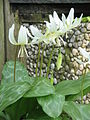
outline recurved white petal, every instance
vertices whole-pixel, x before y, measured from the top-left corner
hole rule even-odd
[[[9,40],[11,44],[16,45],[17,45],[17,43],[15,39],[14,34],[15,25],[13,24],[11,28],[9,30]]]
[[[64,14],[62,14],[62,20],[63,24],[66,24],[66,18]]]
[[[52,23],[54,19],[50,13],[49,17],[50,23]]]
[[[32,24],[30,27],[30,28],[32,35],[38,37],[38,38],[42,36],[43,35],[40,30],[36,27],[35,28]]]
[[[27,31],[26,27],[25,27],[21,25],[18,36],[18,44],[23,45],[27,44],[28,42]]]
[[[67,24],[70,25],[71,25],[74,19],[74,10],[75,9],[71,8],[69,14],[67,18]]]
[[[53,14],[54,19],[57,25],[60,25],[60,19],[56,11],[54,11]]]
[[[83,13],[82,13],[79,19],[79,25],[82,19]]]
[[[90,53],[85,51],[83,48],[79,47],[79,50],[80,52],[85,58],[90,59]]]

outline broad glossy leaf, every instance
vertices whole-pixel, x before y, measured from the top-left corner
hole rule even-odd
[[[20,81],[27,81],[32,85],[35,80],[35,79],[36,78],[32,77],[29,76],[27,71],[23,64],[18,61],[16,61],[16,67],[15,78],[15,82]],[[6,85],[14,82],[14,61],[8,61],[4,66],[2,73],[2,79],[1,84],[4,85],[2,84]]]
[[[4,112],[0,112],[0,120],[11,120],[9,115],[8,114]]]
[[[68,95],[66,99],[66,100],[71,101],[73,100],[74,101],[81,98],[81,92],[79,92],[79,93],[71,95]],[[83,90],[83,95],[85,95],[90,92],[90,85],[89,87]]]
[[[73,120],[90,120],[90,104],[88,105],[80,104],[82,105],[78,104],[77,104],[73,102],[67,101],[69,102],[65,102],[63,109],[67,114],[71,116]]]
[[[83,78],[83,76],[81,77],[77,80],[69,80],[63,81],[56,85],[56,92],[63,95],[68,95],[80,93],[81,89],[81,85]],[[83,90],[89,87],[90,85],[90,72],[86,74],[84,78]]]
[[[54,93],[55,89],[54,89],[53,85],[51,85],[50,81],[46,78],[42,77],[38,77],[34,79],[36,79],[36,80],[33,84],[31,88],[24,96],[25,97],[37,97],[49,95]]]
[[[26,82],[16,82],[18,83],[13,83],[5,86],[3,85],[0,86],[0,111],[2,111],[8,106],[14,103],[18,100],[30,89],[30,85]]]
[[[39,107],[35,109],[33,109],[32,113],[31,113],[25,118],[28,120],[63,120],[61,116],[60,116],[56,118],[55,119],[50,117],[43,112],[41,106],[37,106]]]
[[[15,82],[14,81],[14,61],[8,61],[4,66],[2,73],[2,80],[1,84],[6,84]],[[28,75],[28,73],[26,69],[23,64],[21,64],[18,60],[16,63],[16,81],[23,81],[27,79]]]
[[[5,112],[6,113],[10,116],[11,120],[20,120],[21,117],[28,113],[32,113],[30,112],[34,111],[32,110],[36,108],[38,104],[36,99],[34,98],[22,98],[20,99],[16,102],[8,107],[4,110]],[[17,108],[18,108],[18,109],[17,110]]]
[[[49,116],[55,118],[57,118],[62,112],[63,105],[65,101],[65,97],[62,95],[58,94],[55,94],[51,95],[43,97],[37,98],[38,102],[42,107],[43,111]]]

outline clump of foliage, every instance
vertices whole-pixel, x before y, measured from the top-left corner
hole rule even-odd
[[[18,36],[18,40],[16,42],[14,35],[14,29],[15,25],[13,24],[11,28],[9,30],[9,40],[12,44],[16,46],[20,46],[19,52],[18,53],[18,57],[23,59],[24,55],[24,51],[26,54],[28,58],[28,54],[26,50],[25,45],[31,45],[38,44],[39,48],[37,63],[36,70],[36,77],[30,77],[26,69],[22,63],[18,61],[16,61],[16,54],[15,57],[15,61],[8,61],[4,66],[2,73],[2,79],[0,87],[0,119],[3,120],[18,120],[22,119],[39,120],[68,120],[71,118],[74,120],[89,120],[90,118],[90,105],[79,104],[75,103],[75,100],[81,97],[83,98],[83,95],[89,92],[90,92],[90,72],[82,76],[77,80],[69,80],[63,81],[56,85],[53,85],[53,74],[51,80],[48,79],[48,77],[49,69],[53,53],[54,48],[54,44],[59,46],[60,42],[63,42],[64,46],[66,44],[64,40],[62,39],[62,35],[64,34],[71,29],[78,26],[80,23],[82,18],[82,14],[78,20],[76,17],[74,21],[74,10],[72,7],[71,9],[67,18],[66,18],[64,14],[62,14],[62,19],[61,21],[56,12],[53,13],[53,16],[49,15],[50,22],[46,21],[46,28],[45,33],[43,33],[37,28],[32,25],[30,27],[31,31],[31,35],[28,29],[24,26],[21,25]],[[53,46],[48,63],[47,68],[47,73],[46,77],[42,77],[41,75],[37,76],[37,72],[38,64],[40,57],[40,46],[41,41],[45,43],[45,45],[49,44],[53,44]],[[59,70],[61,66],[62,62],[62,57],[61,52],[59,52],[57,61],[56,62],[57,70]],[[83,56],[88,57],[88,63],[86,63],[87,65],[90,61],[90,57],[89,53],[80,48],[81,53]],[[41,73],[43,60],[43,52],[42,53],[41,60],[40,74]],[[77,59],[81,64],[86,64],[81,61]],[[33,40],[29,42],[28,37]],[[42,52],[45,49],[44,48],[42,50]]]

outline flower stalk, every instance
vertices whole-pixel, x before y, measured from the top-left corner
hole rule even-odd
[[[48,75],[50,70],[50,65],[53,53],[54,48],[54,44],[52,48],[52,49],[48,63],[47,70],[46,78],[47,77],[48,79]]]
[[[15,56],[14,63],[14,81],[15,83],[15,79],[16,75],[15,77],[16,69],[16,60],[18,47],[16,46]]]
[[[41,60],[40,69],[40,76],[41,78],[41,73],[43,61],[43,56],[45,47],[45,43],[42,50]]]
[[[37,76],[38,64],[40,57],[40,52],[41,44],[39,42],[38,48],[39,48],[37,61],[36,68],[35,73],[36,71],[36,78]]]
[[[83,88],[85,76],[85,73],[84,72],[83,77],[81,84],[81,102],[83,105],[83,95],[84,97]]]

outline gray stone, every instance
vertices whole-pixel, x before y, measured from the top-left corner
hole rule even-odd
[[[79,68],[81,71],[85,68],[84,67],[82,63],[79,67]]]
[[[36,63],[34,63],[34,68],[36,68]]]
[[[85,33],[85,39],[88,40],[90,39],[89,34]]]
[[[84,34],[80,34],[82,35],[77,36],[77,41],[82,41],[84,38]]]
[[[73,43],[73,47],[78,48],[78,44],[79,43],[75,42]]]
[[[87,23],[86,27],[88,31],[89,30],[90,32],[90,23]]]
[[[73,63],[74,67],[78,68],[79,65],[78,64],[75,60]]]
[[[87,100],[86,99],[85,104],[89,104],[89,101]]]
[[[86,99],[86,95],[84,95],[83,98],[84,102]]]
[[[82,72],[79,70],[77,70],[76,73],[76,75],[82,75]]]
[[[65,54],[65,50],[62,46],[61,49],[61,53]]]
[[[82,45],[82,41],[79,41],[78,43],[78,47],[80,47]]]
[[[46,68],[46,64],[44,62],[42,65],[42,68]]]
[[[85,23],[83,23],[82,22],[81,27],[85,27]]]
[[[73,68],[71,70],[71,74],[73,74],[75,72]]]
[[[84,33],[87,31],[86,28],[81,28],[81,32]]]
[[[75,35],[80,35],[81,33],[78,29],[75,33]]]
[[[69,43],[68,46],[71,47],[72,47],[72,43]]]
[[[33,64],[31,63],[30,62],[30,67],[33,68]]]
[[[69,66],[67,64],[65,67],[66,72],[67,71],[69,71]]]
[[[30,51],[28,51],[28,55],[31,56],[32,54],[32,52]]]
[[[72,44],[75,40],[76,36],[74,34],[70,40],[70,41]]]
[[[55,67],[55,64],[53,62],[51,65],[51,66],[52,71]]]
[[[58,79],[54,78],[54,84],[57,84],[57,80]]]
[[[78,50],[76,49],[72,49],[72,53],[75,57],[78,53]]]

